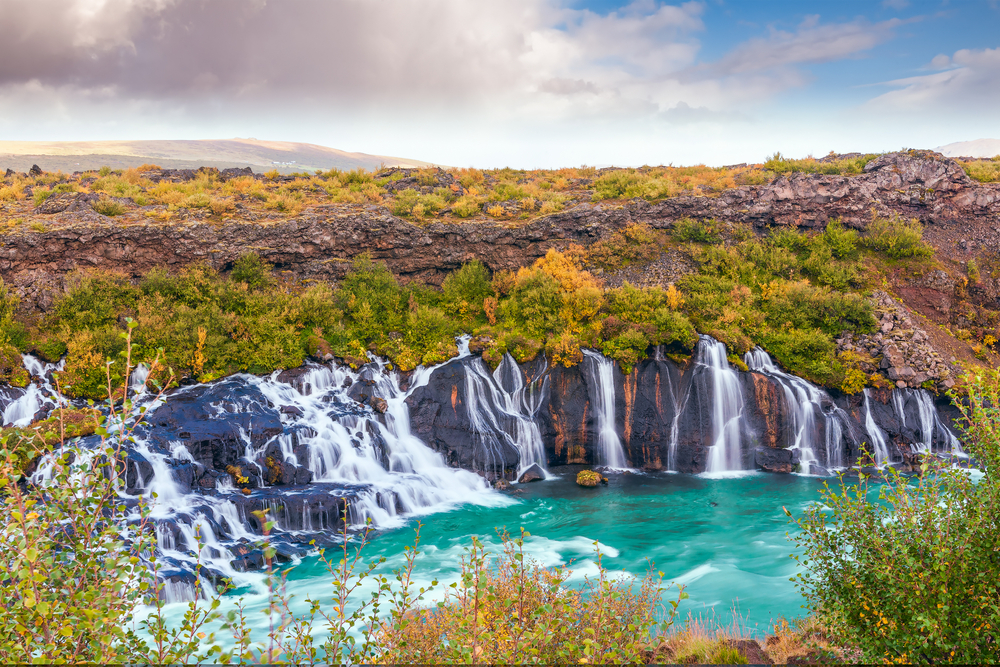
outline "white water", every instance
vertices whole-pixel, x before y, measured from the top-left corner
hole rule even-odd
[[[548,380],[546,375],[541,381],[525,385],[521,372],[515,360],[506,353],[495,372],[491,374],[480,357],[473,356],[469,350],[469,337],[463,336],[459,341],[459,356],[465,368],[464,395],[473,437],[484,452],[497,456],[503,443],[514,446],[521,455],[517,477],[533,464],[539,465],[544,472],[547,468],[544,445],[536,417],[542,402]],[[500,464],[491,464],[496,470]]]
[[[628,463],[622,443],[616,431],[615,406],[615,390],[613,370],[613,362],[598,352],[583,348],[582,353],[588,362],[581,365],[590,378],[589,387],[593,389],[591,404],[593,408],[598,432],[598,464],[614,469],[627,469]]]
[[[847,417],[843,410],[836,406],[827,392],[801,378],[786,373],[779,368],[765,351],[758,347],[745,355],[744,359],[750,369],[768,375],[782,388],[791,423],[791,443],[789,449],[799,451],[801,474],[810,474],[813,468],[820,464],[817,454],[818,444],[816,440],[817,431],[816,414],[823,415],[825,440],[821,444],[828,469],[843,468],[843,454],[842,449],[843,433],[842,424],[846,423]]]
[[[676,471],[676,453],[679,437],[679,422],[680,416],[686,404],[687,395],[684,396],[684,402],[680,402],[680,394],[677,387],[674,386],[672,376],[668,368],[667,372],[662,373],[660,376],[665,378],[668,384],[667,389],[671,399],[674,412],[671,422],[669,440],[667,471]],[[658,362],[665,362],[662,346],[656,346],[654,359]]]
[[[881,467],[889,461],[889,453],[888,446],[885,435],[875,422],[871,413],[869,389],[863,389],[864,397],[865,427],[870,439],[869,445],[874,449],[871,453],[874,458],[877,467]]]
[[[920,453],[930,453],[933,448],[934,436],[938,435],[938,440],[947,444],[949,453],[959,456],[966,456],[958,439],[946,425],[942,422],[934,405],[933,400],[929,392],[923,389],[898,389],[892,392],[892,404],[896,415],[903,427],[907,427],[906,405],[911,403],[915,406],[917,419],[916,430],[919,434],[920,440],[912,443],[914,450]]]
[[[316,525],[306,494],[353,495],[349,521],[357,527],[369,521],[379,528],[401,525],[404,517],[442,511],[467,503],[490,505],[506,504],[511,501],[491,491],[484,479],[474,473],[449,467],[441,456],[412,434],[405,397],[428,381],[432,369],[417,369],[407,392],[400,391],[397,373],[386,373],[384,365],[371,364],[358,373],[342,367],[314,365],[293,385],[277,381],[278,372],[264,378],[242,374],[231,378],[244,387],[256,387],[273,408],[294,407],[302,414],[280,413],[285,432],[256,447],[251,444],[249,435],[243,432],[244,452],[240,464],[245,475],[255,475],[263,486],[263,472],[254,463],[271,441],[278,443],[286,463],[306,465],[313,474],[313,485],[302,491],[285,487],[284,500],[301,495],[301,510],[290,510],[287,503],[267,496],[256,501],[271,509],[270,517],[278,522],[275,536],[335,527],[337,517],[331,517],[330,525]],[[254,530],[244,510],[248,500],[227,476],[220,479],[214,494],[190,493],[175,478],[174,466],[194,459],[182,441],[171,442],[167,452],[138,434],[130,449],[148,462],[153,474],[144,481],[138,463],[130,462],[138,482],[132,492],[145,499],[158,536],[161,564],[172,564],[175,572],[192,571],[196,562],[242,586],[261,587],[262,574],[238,571],[233,565],[235,545],[241,541],[255,544],[264,538]],[[345,384],[348,379],[353,383],[367,379],[374,383],[366,391],[386,400],[384,425],[374,411],[350,400]],[[194,590],[183,581],[167,581],[163,592],[168,601],[190,599]],[[44,484],[51,473],[51,462],[43,461],[33,481]],[[293,436],[305,447],[307,460],[300,461],[293,451]],[[225,420],[228,409],[212,405]],[[131,387],[141,391],[141,383],[133,379]],[[202,581],[205,592],[211,592],[211,583]],[[192,389],[183,389],[171,396],[175,398]],[[263,491],[252,491],[249,501]],[[122,497],[128,497],[121,479]]]
[[[55,407],[57,393],[48,379],[50,372],[63,369],[64,361],[54,364],[45,364],[38,359],[29,355],[21,355],[25,367],[34,380],[26,388],[24,394],[12,402],[4,409],[2,417],[3,426],[28,426],[33,420],[35,415],[44,407]]]
[[[741,443],[741,419],[744,403],[736,372],[729,366],[725,345],[711,337],[702,335],[698,346],[696,363],[705,368],[711,377],[712,424],[713,434],[705,472],[716,475],[744,470]]]

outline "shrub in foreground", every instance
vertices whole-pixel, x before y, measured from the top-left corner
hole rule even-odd
[[[1000,375],[995,371],[965,377],[966,393],[955,402],[963,414],[966,447],[986,474],[975,483],[965,471],[947,468],[926,458],[917,481],[890,471],[887,482],[875,485],[865,476],[857,486],[826,487],[820,503],[810,508],[798,522],[802,532],[795,538],[805,551],[801,561],[806,570],[797,578],[810,610],[837,635],[861,650],[865,662],[974,663],[996,664],[1000,659],[1000,536],[997,519],[1000,514],[1000,412]]]

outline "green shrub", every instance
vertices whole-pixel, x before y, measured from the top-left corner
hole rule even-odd
[[[869,225],[865,236],[862,241],[867,247],[877,251],[884,252],[889,258],[896,259],[914,257],[931,257],[934,253],[933,248],[922,241],[923,227],[917,219],[906,221],[897,215],[887,219],[875,217]]]
[[[458,199],[451,207],[454,214],[462,218],[467,218],[478,214],[481,210],[481,204],[476,197],[466,195]]]
[[[982,183],[1000,182],[1000,160],[997,156],[989,160],[979,160],[968,162],[963,162],[962,167],[971,178]]]
[[[663,236],[644,223],[637,223],[616,232],[609,237],[590,246],[586,253],[588,263],[606,270],[616,270],[635,263],[648,263],[660,255]]]
[[[3,343],[0,347],[0,381],[16,387],[26,387],[30,381],[30,376],[24,367],[21,356],[17,349],[12,345]]]
[[[442,284],[443,302],[449,312],[457,316],[464,321],[471,321],[480,318],[483,313],[483,303],[486,298],[494,295],[488,270],[479,260],[472,260],[447,276]]]
[[[121,203],[109,198],[103,197],[92,204],[92,208],[99,214],[111,217],[126,214],[126,207]]]
[[[247,253],[238,258],[234,264],[231,273],[232,280],[246,284],[251,288],[259,288],[268,285],[271,281],[272,265],[262,259],[255,253]]]
[[[994,370],[963,378],[967,391],[954,403],[963,414],[964,445],[985,473],[977,483],[972,481],[967,472],[936,463],[933,457],[924,458],[919,478],[904,477],[890,467],[886,483],[873,484],[865,475],[857,486],[827,485],[816,503],[796,520],[801,531],[795,539],[805,552],[800,561],[805,569],[797,578],[809,610],[847,645],[861,649],[861,662],[996,664],[1000,619],[1000,566],[997,561],[998,537],[995,518],[1000,514],[1000,420],[994,407],[1000,402],[1000,379]]]
[[[405,320],[407,310],[403,303],[403,292],[395,278],[383,262],[374,262],[369,254],[365,253],[355,258],[350,272],[342,279],[334,296],[335,303],[347,318],[349,323],[359,334],[362,339],[369,341],[379,340],[392,331],[401,331]]]
[[[802,159],[794,159],[786,158],[779,153],[776,153],[764,162],[764,169],[778,173],[788,173],[795,172],[844,175],[855,175],[863,173],[866,164],[878,156],[874,154],[867,154],[859,157],[839,159],[825,162],[821,162],[811,157]]]
[[[837,219],[829,221],[823,233],[823,239],[833,255],[839,259],[846,259],[856,256],[858,237],[856,230],[844,229],[840,220]]]
[[[686,218],[674,223],[670,234],[675,240],[683,242],[691,242],[707,244],[718,244],[723,240],[719,232],[720,224],[713,220],[698,220]]]

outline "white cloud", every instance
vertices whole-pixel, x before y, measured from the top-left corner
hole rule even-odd
[[[979,114],[985,109],[1000,103],[1000,48],[971,50],[967,49],[956,51],[952,56],[938,55],[930,62],[930,68],[941,71],[930,74],[888,81],[884,85],[897,89],[878,96],[867,103],[870,107],[904,113],[922,113],[945,110]]]

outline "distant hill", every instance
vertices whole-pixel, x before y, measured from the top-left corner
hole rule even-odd
[[[69,173],[108,166],[114,168],[126,168],[152,163],[164,168],[193,168],[204,166],[223,168],[250,166],[256,173],[276,169],[282,173],[304,171],[364,168],[371,171],[381,165],[410,167],[429,166],[428,162],[395,157],[343,151],[319,145],[237,138],[226,140],[162,140],[140,141],[48,142],[0,141],[0,173],[9,168],[23,173],[36,163],[45,171],[61,171]]]
[[[970,157],[989,158],[1000,155],[1000,139],[979,139],[974,141],[958,142],[938,147],[935,150],[948,157]]]

